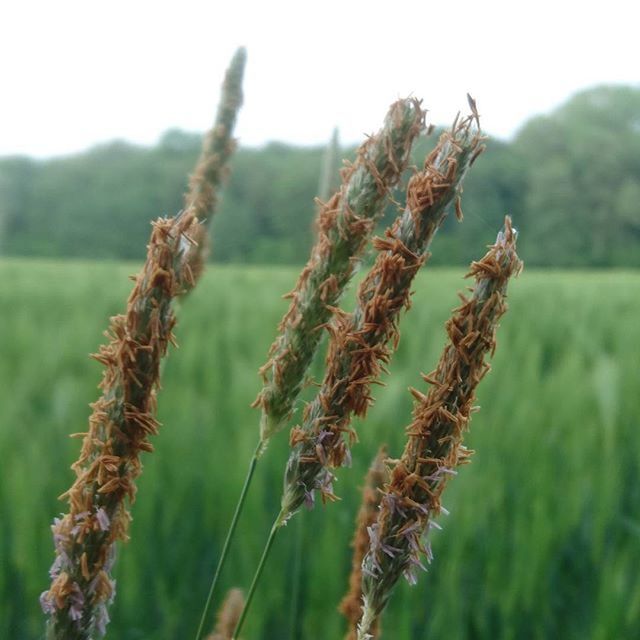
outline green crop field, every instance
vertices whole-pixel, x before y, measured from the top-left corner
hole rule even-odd
[[[462,468],[445,493],[444,502],[451,515],[439,518],[444,530],[431,533],[435,559],[414,588],[402,583],[383,619],[384,637],[391,640],[456,639],[629,639],[637,637],[640,609],[640,274],[629,272],[558,272],[529,270],[511,285],[510,310],[501,323],[493,370],[480,387],[479,404],[467,442],[476,452],[472,464]],[[120,547],[116,573],[118,591],[107,636],[123,640],[186,640],[194,635],[210,579],[257,436],[257,412],[249,407],[259,388],[258,372],[286,303],[279,297],[294,285],[296,269],[212,267],[199,288],[181,306],[176,334],[180,348],[169,353],[158,407],[163,426],[140,479],[129,544]],[[48,568],[54,558],[49,523],[66,506],[57,500],[73,480],[70,468],[81,443],[67,434],[84,431],[102,368],[86,356],[98,347],[109,316],[122,311],[134,265],[4,260],[0,270],[0,637],[15,640],[42,638],[44,620],[37,597],[48,585]],[[443,325],[464,284],[459,271],[426,269],[415,285],[414,307],[403,320],[401,344],[366,422],[359,424],[360,444],[354,448],[353,468],[340,470],[336,490],[344,500],[297,516],[277,539],[246,628],[246,638],[333,640],[343,636],[343,621],[335,609],[344,592],[350,563],[349,545],[362,477],[380,442],[388,442],[392,456],[400,453],[412,406],[407,386],[421,387],[419,373],[434,368],[445,337]],[[247,587],[278,504],[288,442],[280,433],[261,462],[222,585]]]

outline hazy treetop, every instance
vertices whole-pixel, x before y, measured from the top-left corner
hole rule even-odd
[[[434,244],[433,263],[465,265],[476,256],[478,247],[490,243],[506,212],[511,213],[522,234],[519,251],[528,265],[640,267],[640,88],[604,86],[581,92],[550,115],[533,117],[511,142],[489,141],[489,147],[468,175],[463,196],[464,224],[448,220]],[[43,161],[20,158],[0,158],[0,253],[15,255],[141,259],[151,220],[161,214],[173,214],[183,206],[183,191],[200,149],[200,136],[173,130],[166,132],[157,145],[146,149],[121,142],[101,145],[79,155]],[[313,240],[314,195],[319,194],[323,149],[272,143],[260,149],[241,148],[233,158],[231,178],[224,188],[220,212],[213,220],[214,260],[247,263],[303,263]],[[435,136],[418,143],[412,161],[420,166]],[[341,148],[339,157],[352,157],[353,148]],[[390,204],[385,223],[397,212]]]

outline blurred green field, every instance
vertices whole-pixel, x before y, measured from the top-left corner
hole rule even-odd
[[[640,274],[629,272],[526,272],[511,288],[510,311],[503,320],[493,372],[483,382],[468,444],[478,453],[449,486],[443,502],[452,514],[440,519],[444,530],[433,534],[434,561],[416,587],[400,586],[384,619],[385,637],[393,640],[589,638],[601,640],[637,638],[640,621]],[[263,362],[285,304],[279,295],[291,288],[297,273],[293,269],[212,267],[200,287],[182,306],[177,334],[180,348],[168,357],[160,402],[161,434],[155,439],[156,453],[146,456],[128,545],[121,547],[117,567],[118,592],[107,637],[122,639],[172,640],[193,637],[208,585],[256,437],[256,412],[248,407],[259,387],[256,370]],[[99,345],[108,316],[121,311],[135,265],[3,260],[0,266],[0,638],[33,640],[42,636],[43,619],[38,602],[53,555],[49,524],[64,505],[55,499],[71,482],[70,466],[80,446],[66,434],[84,430],[101,367],[85,356]],[[412,311],[403,319],[401,343],[388,379],[360,432],[352,469],[341,471],[337,489],[343,501],[296,517],[277,541],[246,629],[246,638],[333,640],[343,636],[343,622],[335,608],[344,591],[350,560],[349,545],[361,478],[380,441],[399,454],[411,406],[408,385],[420,386],[419,372],[433,369],[444,340],[443,324],[463,283],[459,271],[427,270],[418,280]],[[278,503],[288,437],[281,433],[262,460],[222,587],[247,586]]]

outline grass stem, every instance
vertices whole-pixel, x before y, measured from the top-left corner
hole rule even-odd
[[[244,607],[234,631],[232,640],[237,640],[241,631],[245,619],[248,613],[253,596],[265,565],[268,556],[274,541],[277,532],[283,525],[283,514],[281,511],[272,526],[270,532],[257,568],[247,595]]]
[[[262,443],[260,439],[252,456],[242,490],[237,503],[236,507],[223,547],[210,587],[196,635],[194,640],[200,640],[204,631],[207,616],[213,597],[214,591],[226,560],[230,546],[232,540],[242,511],[255,469],[262,450]]]
[[[298,625],[303,574],[302,559],[304,548],[305,534],[304,530],[305,518],[299,518],[296,525],[294,548],[294,560],[292,570],[292,577],[289,640],[295,640],[298,636]]]

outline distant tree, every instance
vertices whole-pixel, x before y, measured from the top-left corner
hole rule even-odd
[[[604,86],[582,92],[549,115],[534,118],[525,125],[512,142],[492,140],[468,177],[463,197],[464,224],[450,216],[433,245],[432,264],[466,265],[474,256],[479,242],[491,243],[494,229],[500,225],[505,213],[513,214],[514,224],[523,231],[519,248],[528,265],[583,266],[640,266],[640,88]],[[152,149],[120,142],[100,146],[81,154],[44,161],[18,157],[0,159],[0,241],[3,254],[59,256],[142,260],[149,222],[161,214],[172,214],[183,206],[182,195],[200,149],[201,135],[173,129],[166,132]],[[212,260],[223,262],[290,264],[305,262],[313,239],[313,223],[325,149],[296,147],[273,142],[260,148],[241,148],[231,161],[231,176],[223,191],[219,214],[213,220]],[[438,136],[438,131],[416,146],[412,161],[419,167]],[[391,199],[379,231],[395,216],[397,206]],[[342,157],[353,160],[354,148],[342,149]],[[401,201],[402,189],[391,196]]]
[[[3,159],[0,165],[0,253],[16,253],[16,245],[21,245],[21,239],[28,235],[26,220],[26,213],[29,207],[33,182],[39,166],[33,161],[24,157],[12,157]]]
[[[242,261],[262,263],[300,263],[306,260],[312,240],[312,221],[315,215],[314,199],[317,193],[323,150],[319,148],[297,148],[278,143],[272,143],[261,149],[255,150],[240,150],[232,162],[232,174],[228,185],[223,194],[220,214],[213,222],[213,247],[214,259],[225,261]]]
[[[619,265],[640,266],[640,90],[628,87],[605,86],[582,92],[549,116],[535,118],[525,126],[512,145],[527,167],[527,177],[524,194],[522,252],[532,263],[560,265]]]

